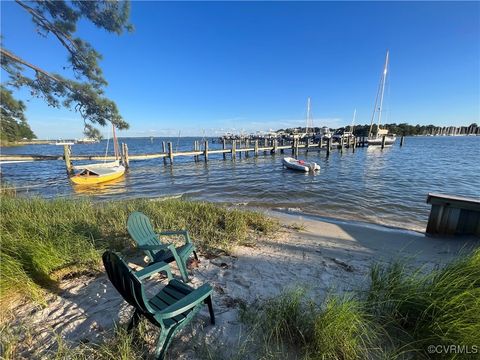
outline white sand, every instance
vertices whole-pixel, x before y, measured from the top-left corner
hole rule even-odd
[[[192,347],[192,335],[197,343],[205,342],[215,347],[234,349],[245,330],[238,318],[238,302],[250,303],[275,296],[285,289],[301,285],[307,287],[311,295],[320,302],[329,292],[347,292],[361,288],[367,282],[369,267],[374,262],[388,262],[393,258],[406,260],[413,266],[423,266],[427,269],[451,261],[461,250],[467,252],[480,243],[473,239],[453,238],[443,239],[426,237],[422,234],[372,225],[312,218],[304,216],[270,213],[287,226],[303,224],[304,230],[298,231],[285,228],[275,239],[263,239],[254,247],[237,247],[232,255],[208,260],[202,256],[199,266],[192,270],[192,286],[196,287],[208,281],[214,288],[214,305],[217,323],[211,327],[206,307],[173,342],[169,350],[169,359],[194,359],[201,346]],[[52,330],[74,344],[83,341],[98,341],[119,322],[126,323],[132,311],[111,285],[105,275],[94,278],[84,277],[61,281],[61,295],[51,295],[46,308],[36,308],[30,304],[24,304],[14,310],[16,324],[27,323],[32,331],[25,339],[24,346],[43,352],[55,346]],[[162,287],[162,278],[157,276],[148,281],[148,290],[152,292]],[[174,266],[174,275],[179,275]],[[136,264],[143,263],[135,259]]]

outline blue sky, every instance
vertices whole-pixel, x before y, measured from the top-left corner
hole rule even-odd
[[[105,93],[116,102],[122,114],[132,127],[123,136],[213,135],[228,131],[248,131],[275,129],[305,124],[306,98],[311,96],[314,125],[341,126],[351,123],[353,109],[357,108],[357,123],[369,123],[386,49],[390,49],[390,70],[385,111],[386,121],[446,125],[480,122],[480,2],[308,2],[136,2],[132,4],[131,21],[136,28],[133,33],[118,36],[101,31],[86,23],[80,23],[78,35],[90,42],[104,57],[101,65],[109,84]],[[61,72],[67,57],[66,52],[52,39],[38,36],[28,15],[15,2],[1,2],[1,29],[5,48],[51,72]],[[40,100],[31,98],[28,91],[21,91],[16,94],[28,104],[27,116],[33,129],[40,138],[81,137],[83,123],[79,115],[70,111],[50,108]]]

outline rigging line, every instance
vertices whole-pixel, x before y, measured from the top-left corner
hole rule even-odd
[[[389,78],[386,82],[386,96],[385,103],[386,101],[385,112],[385,118],[384,122],[386,125],[391,115],[391,111],[390,107],[391,103],[391,98],[390,94],[391,86],[391,76]],[[391,73],[390,71],[390,75],[392,74]]]
[[[105,154],[104,163],[106,163],[108,154],[109,143],[110,137],[110,132],[107,132],[107,142]]]

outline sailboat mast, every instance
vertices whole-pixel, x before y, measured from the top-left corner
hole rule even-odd
[[[374,107],[372,114],[370,127],[368,137],[371,138],[373,134],[373,125],[375,120],[375,116],[377,112],[377,105],[379,101],[379,97],[381,97],[380,106],[378,109],[379,114],[378,117],[378,125],[380,124],[381,114],[381,109],[383,105],[383,98],[385,82],[388,63],[389,51],[387,50],[386,60],[383,73],[381,75],[379,84],[375,100]],[[378,131],[378,126],[377,128],[377,133]]]
[[[382,85],[382,89],[381,94],[379,111],[378,122],[378,129],[380,128],[382,112],[383,101],[384,97],[384,93],[386,80],[388,68],[389,55],[389,51],[387,49],[385,64],[383,74]]]
[[[373,124],[375,119],[375,115],[377,111],[378,97],[379,99],[380,91],[381,91],[383,74],[382,74],[377,90],[376,98],[375,99],[374,108],[372,114],[370,127],[368,137],[371,138],[372,136]]]
[[[119,156],[118,156],[119,154],[118,143],[115,131],[115,127],[113,123],[112,124],[113,140],[114,144],[114,148],[115,160],[118,160]]]
[[[310,116],[311,106],[310,97],[308,97],[307,100],[307,113],[306,124],[306,128],[305,132],[308,136],[308,132],[310,121]]]

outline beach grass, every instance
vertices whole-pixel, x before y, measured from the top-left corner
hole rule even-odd
[[[309,297],[304,287],[287,290],[278,296],[255,305],[242,307],[240,311],[240,319],[256,332],[253,337],[260,341],[259,348],[263,358],[271,359],[279,358],[326,359],[344,360],[365,359],[463,359],[470,350],[469,358],[480,359],[480,344],[478,335],[480,331],[480,248],[470,254],[465,254],[446,266],[428,271],[422,268],[413,269],[400,262],[384,265],[373,265],[370,274],[371,280],[367,289],[360,289],[349,296],[331,295],[319,304]],[[442,347],[443,353],[428,353],[431,345]],[[450,351],[444,350],[451,346],[456,347]]]
[[[456,346],[473,351],[472,346],[476,346],[480,352],[479,336],[480,332],[480,248],[471,253],[460,257],[446,266],[426,273],[419,269],[410,272],[404,264],[396,263],[386,266],[374,266],[371,271],[371,284],[367,292],[366,305],[379,321],[388,325],[390,332],[395,333],[403,351],[428,358],[428,346]],[[462,358],[465,354],[449,353],[447,357],[451,359]]]
[[[86,342],[74,345],[65,341],[62,337],[52,331],[46,335],[55,338],[49,345],[48,349],[43,350],[43,354],[42,358],[51,359],[59,359],[82,360],[94,359],[105,360],[138,360],[149,358],[150,349],[147,343],[137,339],[149,337],[145,326],[140,326],[136,332],[129,333],[123,326],[117,326],[103,335],[101,341],[96,343],[92,343]],[[6,360],[12,360],[29,357],[36,358],[37,354],[34,350],[30,355],[25,355],[25,343],[29,346],[34,346],[35,338],[33,337],[29,328],[24,326],[14,328],[4,324],[0,329],[0,338],[1,342],[0,353],[0,358]],[[41,345],[36,342],[35,346]]]
[[[1,235],[0,252],[1,257],[0,268],[0,303],[11,301],[12,297],[23,295],[38,301],[42,300],[42,289],[54,290],[58,279],[66,275],[88,270],[101,269],[100,262],[102,252],[108,248],[119,251],[127,251],[135,247],[127,232],[126,224],[129,214],[134,211],[141,211],[151,218],[156,230],[188,229],[193,240],[201,252],[210,255],[229,252],[235,245],[251,243],[258,236],[273,233],[278,227],[278,223],[260,213],[249,211],[232,210],[211,203],[187,201],[179,199],[171,199],[163,201],[153,201],[146,199],[98,202],[87,199],[61,199],[49,200],[38,198],[26,198],[3,195],[0,204],[1,213],[0,228]]]
[[[276,297],[265,301],[252,310],[244,310],[240,312],[240,319],[252,328],[256,329],[256,338],[261,340],[260,350],[263,358],[339,359],[345,360],[362,359],[369,359],[374,352],[380,359],[383,351],[379,345],[379,336],[381,329],[363,307],[364,303],[352,298],[332,295],[319,305],[308,297],[305,288],[288,289]]]

